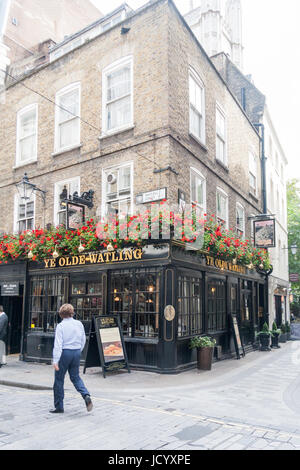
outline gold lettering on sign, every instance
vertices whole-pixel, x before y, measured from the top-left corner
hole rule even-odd
[[[105,252],[93,252],[86,254],[70,256],[65,256],[55,259],[50,258],[43,260],[45,264],[45,268],[54,268],[58,266],[63,267],[80,265],[93,264],[98,264],[113,263],[136,260],[141,260],[143,255],[143,251],[140,247],[135,249],[124,249],[119,251]],[[207,257],[207,265],[214,265],[214,258],[210,257]]]
[[[222,270],[226,270],[231,271],[242,274],[246,274],[246,268],[243,266],[239,265],[235,265],[227,261],[216,258],[214,258],[210,256],[206,256],[206,265],[218,268]]]

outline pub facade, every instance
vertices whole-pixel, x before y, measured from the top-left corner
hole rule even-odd
[[[266,276],[254,270],[195,251],[187,251],[183,243],[175,242],[154,244],[117,250],[46,259],[41,263],[30,263],[25,272],[11,273],[11,282],[19,282],[24,293],[22,309],[19,313],[22,323],[20,342],[22,360],[51,362],[55,328],[59,320],[58,311],[62,303],[69,302],[74,306],[77,318],[83,322],[88,336],[93,315],[113,315],[119,317],[129,363],[132,368],[162,373],[177,373],[196,366],[196,352],[189,347],[190,339],[196,335],[208,335],[216,339],[215,360],[235,356],[235,350],[230,315],[236,316],[240,327],[241,338],[246,351],[253,348],[255,333],[262,324],[265,301]],[[15,296],[9,296],[4,304],[8,309],[16,307]],[[172,306],[174,314],[169,316],[167,306]],[[86,348],[81,356],[84,362]]]
[[[249,241],[253,239],[252,220],[262,212],[261,140],[257,131],[171,0],[156,0],[111,22],[109,28],[100,29],[108,18],[103,18],[55,46],[49,57],[49,62],[7,81],[4,100],[0,105],[0,175],[0,300],[10,319],[8,353],[18,353],[26,361],[50,361],[59,307],[64,301],[72,303],[88,334],[92,316],[114,314],[120,318],[130,366],[165,373],[174,373],[195,366],[196,353],[189,348],[190,337],[207,333],[217,339],[216,358],[231,356],[233,349],[229,315],[236,313],[239,317],[241,333],[246,348],[253,348],[254,334],[268,313],[265,300],[266,276],[264,272],[222,258],[221,254],[184,249],[184,245],[173,241],[139,246],[134,244],[126,249],[76,251],[76,246],[69,251],[59,250],[45,238],[43,244],[48,246],[47,256],[39,257],[34,242],[11,248],[4,238],[12,234],[25,234],[41,228],[65,226],[67,219],[66,200],[73,200],[89,195],[89,204],[85,209],[85,218],[98,220],[107,214],[125,212],[131,217],[140,208],[166,200],[170,207],[192,204],[200,215],[226,230],[235,232],[238,239]],[[32,194],[26,198],[19,194],[16,187],[21,181],[31,184]],[[168,305],[175,309],[174,319],[168,313]]]

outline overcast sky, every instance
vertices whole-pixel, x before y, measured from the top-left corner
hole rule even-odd
[[[296,177],[300,179],[300,147],[298,141],[300,134],[299,122],[300,98],[300,27],[299,23],[300,15],[300,0],[295,0],[242,0],[244,47],[244,74],[251,74],[255,84],[266,96],[271,116],[284,151],[289,162],[288,173],[289,178]],[[122,0],[91,0],[103,14],[107,14],[122,3]],[[182,14],[187,13],[191,0],[175,0],[175,4]],[[134,10],[148,2],[144,0],[128,0],[127,2]],[[199,0],[194,0],[194,6],[199,5]]]

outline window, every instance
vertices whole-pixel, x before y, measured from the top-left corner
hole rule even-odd
[[[236,230],[238,234],[240,237],[244,237],[245,233],[245,211],[242,205],[238,203],[236,205]]]
[[[68,197],[76,192],[80,193],[80,177],[74,178],[62,181],[55,184],[54,193],[54,225],[66,225],[66,205],[64,200],[70,198]]]
[[[56,94],[56,103],[58,106],[56,107],[55,130],[55,151],[66,149],[80,144],[80,84],[78,83],[64,88]]]
[[[257,194],[257,160],[255,156],[251,151],[249,154],[249,178],[250,192],[254,195],[256,196]]]
[[[103,121],[103,133],[109,132],[108,133],[132,126],[133,122],[133,59],[130,57],[122,60],[104,70],[103,75],[103,107],[102,111]]]
[[[38,108],[36,103],[27,107],[20,111],[17,116],[17,152],[16,164],[20,165],[37,159],[37,120]]]
[[[133,163],[127,163],[121,166],[103,170],[103,201],[104,205],[103,210],[103,214],[121,214],[126,215],[132,212],[133,185]]]
[[[212,281],[208,283],[208,332],[224,331],[227,327],[226,316],[226,298],[225,296],[226,290],[224,281]]]
[[[226,228],[228,228],[228,196],[222,189],[218,188],[217,191],[216,198],[216,202],[217,222],[221,224]]]
[[[47,276],[35,276],[30,279],[29,309],[30,317],[30,322],[29,324],[31,329],[41,330],[45,332],[50,331],[54,331],[59,320],[58,312],[60,308],[67,300],[67,276],[61,275],[51,275]]]
[[[158,337],[159,327],[159,307],[160,285],[161,273],[160,269],[150,268],[129,270],[119,270],[111,272],[111,279],[109,284],[110,294],[111,315],[119,315],[124,335],[131,337],[153,338]]]
[[[202,278],[181,274],[178,278],[178,335],[179,337],[195,335],[203,333],[203,324],[202,301]]]
[[[225,165],[227,165],[226,144],[226,124],[225,115],[217,105],[216,112],[216,159],[218,160]]]
[[[206,181],[199,171],[191,167],[190,177],[191,191],[191,204],[196,206],[196,209],[200,210],[202,216],[206,210]]]
[[[28,230],[33,230],[34,226],[35,204],[33,195],[29,200],[25,201],[17,195],[15,197],[15,217],[14,230],[19,233]]]
[[[85,280],[82,280],[82,275],[78,276],[78,278],[71,279],[70,299],[76,313],[76,319],[81,321],[83,324],[87,333],[89,332],[90,324],[93,315],[99,315],[103,314],[103,282],[102,275],[97,275],[85,274]]]
[[[199,77],[190,69],[189,80],[189,91],[190,113],[190,133],[198,139],[205,144],[205,96],[204,87]]]

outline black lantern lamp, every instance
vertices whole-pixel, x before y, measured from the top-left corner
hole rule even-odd
[[[29,177],[28,179],[27,173],[25,173],[21,182],[20,182],[15,185],[17,189],[19,195],[21,199],[25,201],[30,200],[34,192],[39,192],[45,204],[46,191],[39,189],[36,185],[29,182]]]

